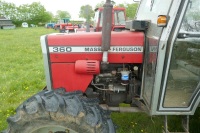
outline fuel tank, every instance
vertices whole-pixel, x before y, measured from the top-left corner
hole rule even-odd
[[[44,61],[46,72],[46,77],[48,85],[46,86],[50,89],[54,89],[62,87],[66,89],[66,91],[71,91],[80,90],[84,92],[87,88],[91,81],[94,75],[100,73],[100,67],[96,67],[91,70],[87,68],[80,68],[83,67],[87,67],[88,63],[95,62],[93,65],[99,66],[97,65],[101,63],[102,58],[101,43],[101,38],[102,36],[100,32],[94,32],[90,33],[73,33],[75,34],[56,33],[48,35],[41,37],[41,43],[44,57]],[[144,32],[135,32],[125,31],[123,32],[112,32],[111,37],[111,46],[108,52],[108,61],[111,65],[111,63],[129,63],[133,64],[135,63],[139,64],[143,62],[143,54],[144,36]],[[90,73],[86,71],[95,71]],[[83,65],[80,65],[82,61]]]

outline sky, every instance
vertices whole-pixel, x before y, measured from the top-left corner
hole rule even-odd
[[[17,6],[24,4],[30,4],[34,2],[39,2],[44,6],[46,10],[52,12],[54,14],[56,14],[56,11],[60,10],[64,11],[68,11],[70,14],[72,18],[70,19],[78,19],[80,8],[82,5],[86,5],[88,4],[92,6],[94,10],[94,8],[96,5],[96,4],[101,2],[102,1],[107,1],[105,0],[3,0],[3,1],[11,3],[13,3]],[[124,3],[133,3],[133,0],[113,0],[117,3],[115,4]]]

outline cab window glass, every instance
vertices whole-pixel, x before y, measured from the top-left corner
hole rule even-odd
[[[100,19],[99,26],[102,27],[103,21],[103,11],[99,12],[99,17]]]
[[[115,16],[115,25],[125,25],[125,16],[124,11],[115,11],[114,18]]]
[[[195,96],[196,92],[200,89],[200,38],[200,1],[198,0],[192,0],[190,4],[189,5],[183,20],[182,23],[179,33],[175,42],[173,46],[173,49],[171,58],[170,65],[166,87],[166,93],[163,105],[165,107],[188,107],[192,101]]]
[[[99,11],[97,11],[95,12],[94,21],[94,27],[98,27],[97,26],[99,15]]]

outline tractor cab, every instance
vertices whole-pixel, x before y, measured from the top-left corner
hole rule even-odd
[[[199,60],[200,52],[200,27],[199,23],[200,19],[200,0],[173,1],[173,0],[164,1],[160,0],[156,0],[153,2],[149,0],[142,0],[134,21],[126,23],[129,29],[137,29],[137,27],[140,31],[142,26],[145,30],[145,44],[144,48],[145,50],[144,54],[142,87],[140,96],[144,101],[149,114],[154,115],[186,115],[185,123],[189,123],[188,115],[193,115],[200,102],[200,58]],[[167,126],[167,117],[165,117],[166,127],[165,125],[166,132],[168,131]],[[189,131],[188,126],[190,125],[186,124],[185,129]]]
[[[200,62],[199,58],[200,52],[200,28],[197,23],[200,18],[199,11],[200,13],[200,3],[198,0],[186,1],[178,1],[180,2],[168,1],[164,2],[159,0],[151,4],[148,0],[143,0],[140,5],[136,18],[137,21],[142,20],[147,20],[148,25],[148,29],[145,30],[145,44],[144,63],[142,86],[142,91],[141,96],[144,100],[150,111],[150,114],[156,115],[157,114],[193,114],[195,110],[199,103],[200,97],[199,98],[200,90]],[[135,23],[135,19],[132,23],[134,25]],[[158,10],[163,12],[157,12]]]
[[[126,14],[125,9],[126,8],[120,7],[113,7],[112,14],[112,30],[115,31],[120,31],[125,29]],[[100,8],[96,8],[95,10],[94,23],[94,27],[96,31],[100,31],[102,30],[103,18],[103,9],[101,6]]]

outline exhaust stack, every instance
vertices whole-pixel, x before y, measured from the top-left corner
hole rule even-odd
[[[110,50],[111,33],[112,23],[112,13],[113,5],[111,4],[111,0],[106,0],[106,2],[103,7],[104,7],[103,12],[103,19],[102,34],[102,43],[101,48],[103,52],[103,56],[102,59],[103,63],[107,63],[108,61],[108,50]]]

